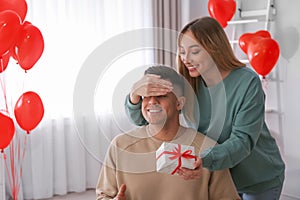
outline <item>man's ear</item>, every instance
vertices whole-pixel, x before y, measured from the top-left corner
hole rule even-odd
[[[177,109],[178,111],[182,110],[183,107],[186,101],[185,97],[183,96],[182,96],[178,97],[177,101],[178,99]]]

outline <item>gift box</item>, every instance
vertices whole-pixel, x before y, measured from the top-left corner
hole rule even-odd
[[[190,146],[172,143],[163,142],[162,144],[156,152],[156,171],[158,172],[172,174],[172,175],[176,173],[181,167],[189,168],[190,169],[194,169],[194,164],[196,156],[195,155],[194,147]]]

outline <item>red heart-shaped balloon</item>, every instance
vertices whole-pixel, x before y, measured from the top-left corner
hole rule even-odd
[[[208,5],[208,9],[210,16],[216,19],[222,26],[224,29],[227,25],[227,22],[231,20],[236,10],[236,2],[233,0],[209,0]]]
[[[241,35],[238,42],[240,47],[241,48],[243,52],[247,54],[248,44],[251,42],[252,38],[259,36],[267,38],[271,38],[271,36],[269,32],[265,30],[260,30],[254,33],[245,33]]]
[[[271,72],[271,71],[275,65],[278,60],[280,52],[280,50],[279,46],[277,42],[271,38],[268,38],[260,36],[257,36],[253,38],[252,37],[251,41],[248,46],[248,50],[247,53],[249,61],[251,65],[257,73],[263,76],[264,77]]]

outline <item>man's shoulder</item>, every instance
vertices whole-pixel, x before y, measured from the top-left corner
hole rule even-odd
[[[118,135],[113,139],[112,143],[119,147],[123,149],[126,149],[126,147],[141,140],[145,138],[147,134],[146,131],[145,126],[141,126],[143,127],[140,127]]]

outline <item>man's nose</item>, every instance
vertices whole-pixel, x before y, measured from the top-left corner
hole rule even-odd
[[[149,103],[152,104],[157,104],[158,103],[157,98],[156,96],[153,96],[149,97]]]

